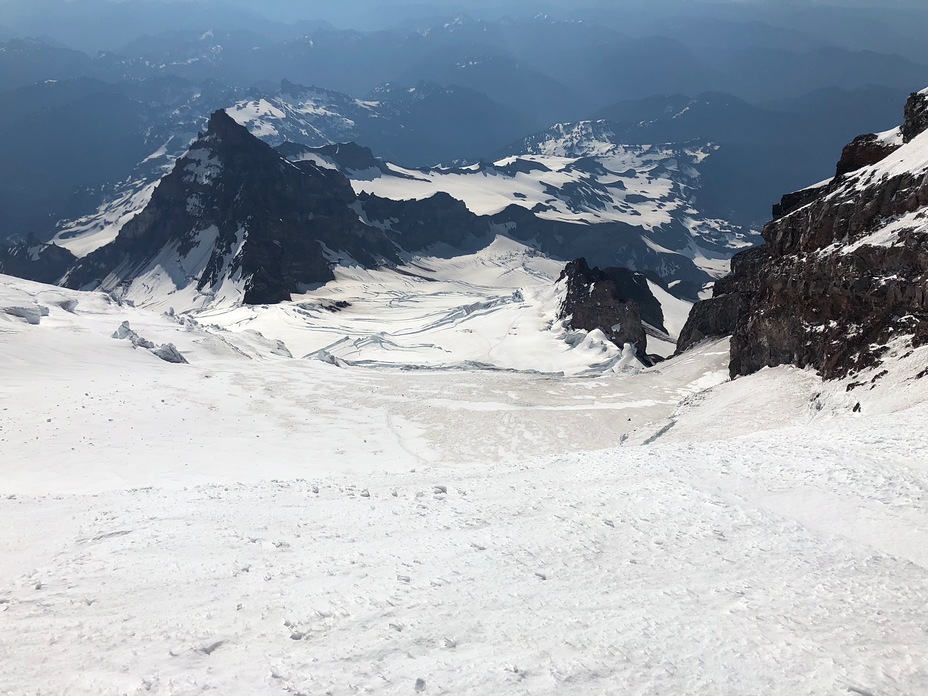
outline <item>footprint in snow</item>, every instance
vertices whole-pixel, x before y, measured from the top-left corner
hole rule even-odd
[[[198,648],[197,651],[202,653],[208,656],[214,652],[220,647],[226,643],[225,639],[213,643],[209,645]]]

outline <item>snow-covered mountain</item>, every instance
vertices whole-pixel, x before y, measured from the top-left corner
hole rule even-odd
[[[891,131],[859,137],[844,150],[834,178],[784,197],[763,233],[766,245],[734,257],[733,274],[716,285],[714,299],[698,305],[684,332],[681,349],[709,335],[732,334],[732,375],[748,374],[767,366],[790,364],[818,369],[827,377],[842,377],[876,365],[896,353],[905,353],[928,343],[928,185],[928,90],[912,93],[906,104],[903,125]]]
[[[524,208],[540,219],[585,226],[582,232],[575,228],[564,228],[565,239],[600,236],[604,243],[593,254],[564,242],[563,256],[594,255],[594,262],[656,272],[669,281],[696,280],[696,275],[681,276],[674,265],[694,265],[708,278],[720,277],[728,271],[728,259],[737,251],[755,244],[758,237],[752,230],[706,216],[697,208],[701,165],[715,150],[711,144],[627,146],[597,136],[597,124],[585,123],[533,147],[529,152],[492,163],[484,162],[470,166],[409,169],[373,158],[372,153],[351,147],[305,148],[289,145],[280,149],[293,161],[312,161],[320,166],[336,168],[351,179],[355,191],[397,201],[418,200],[446,192],[479,215],[499,215],[513,206]],[[609,254],[607,242],[626,245],[632,236],[637,237],[651,250],[667,260],[666,267],[655,266],[629,252]]]
[[[423,83],[414,89],[384,85],[367,101],[331,91],[302,87],[284,81],[279,92],[227,87],[219,82],[193,82],[174,77],[125,80],[112,84],[90,79],[54,81],[24,87],[8,94],[0,108],[0,125],[6,135],[0,138],[0,240],[26,238],[31,233],[44,241],[55,235],[63,242],[95,231],[99,244],[112,239],[127,215],[145,204],[156,182],[164,176],[205,126],[211,113],[222,107],[272,145],[289,140],[315,146],[358,139],[393,161],[417,165],[479,156],[497,150],[529,129],[524,119],[479,94],[466,89]],[[27,172],[43,185],[26,185],[22,172]]]
[[[332,264],[353,263],[369,268],[399,263],[440,243],[451,255],[488,243],[501,233],[562,261],[585,256],[591,264],[648,273],[679,297],[694,297],[706,283],[725,273],[731,253],[749,244],[749,236],[722,221],[702,219],[693,205],[700,162],[710,155],[711,147],[611,147],[596,158],[535,155],[457,169],[410,170],[376,159],[369,150],[351,144],[310,148],[287,143],[278,153],[222,112],[215,113],[207,129],[164,179],[124,198],[97,218],[57,238],[56,245],[70,249],[78,258],[61,278],[69,287],[105,289],[138,303],[164,302],[169,295],[177,309],[209,304],[279,302],[305,287],[332,280]],[[13,258],[34,260],[58,269],[61,255],[26,246],[6,253],[9,269]]]
[[[456,85],[443,86],[435,82],[420,80],[409,85],[386,83],[377,87],[363,100],[328,90],[298,85],[284,80],[278,93],[243,99],[227,108],[227,113],[257,136],[276,146],[288,141],[313,146],[353,141],[362,143],[386,159],[404,164],[421,165],[464,159],[475,159],[489,152],[497,151],[530,128],[530,122],[516,112],[501,105],[479,92]]]
[[[329,90],[301,87],[284,80],[280,94],[242,100],[227,109],[227,113],[237,122],[247,127],[251,133],[274,145],[289,141],[317,145],[354,140],[362,133],[369,122],[384,119],[380,112],[381,102],[370,100],[360,100]]]
[[[121,229],[115,240],[78,260],[60,282],[75,288],[90,287],[119,293],[136,302],[156,302],[179,293],[176,302],[183,307],[206,303],[272,303],[286,299],[301,286],[331,279],[328,256],[336,250],[367,266],[397,257],[395,249],[382,230],[363,223],[353,206],[356,198],[347,181],[338,174],[309,164],[294,166],[220,110],[211,117],[208,128],[153,191],[147,205]]]

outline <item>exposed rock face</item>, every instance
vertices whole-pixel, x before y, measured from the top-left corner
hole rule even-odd
[[[338,170],[352,181],[355,189],[403,203],[443,190],[463,201],[469,210],[486,210],[489,220],[467,221],[464,208],[444,195],[454,227],[482,225],[481,237],[491,230],[529,243],[550,255],[566,259],[583,257],[599,267],[619,266],[658,274],[679,291],[686,290],[694,298],[706,283],[716,279],[697,259],[731,255],[736,249],[747,248],[758,235],[723,220],[707,218],[696,206],[703,162],[714,155],[714,146],[692,142],[684,146],[624,146],[586,140],[589,133],[581,132],[569,151],[570,157],[553,159],[549,147],[559,154],[569,154],[549,142],[536,153],[463,167],[403,168],[377,159],[370,150],[349,143],[314,148],[290,143],[278,146],[277,150],[293,162],[310,161]],[[364,205],[371,220],[397,218],[381,213],[391,206],[383,200],[374,213],[366,201]],[[662,219],[658,226],[645,221]]]
[[[906,105],[904,115],[904,122],[901,128],[901,132],[905,143],[909,143],[920,134],[928,130],[928,90],[924,90],[918,93],[913,93],[909,98]]]
[[[765,247],[736,256],[732,275],[717,285],[714,298],[697,306],[683,331],[678,348],[684,350],[706,336],[732,334],[731,376],[749,374],[767,366],[790,364],[818,369],[826,378],[841,377],[877,363],[890,340],[907,336],[914,347],[928,342],[928,93],[911,95],[898,145],[877,162],[836,177],[830,184],[813,189],[774,210],[782,214],[764,228]]]
[[[211,117],[208,128],[157,186],[144,208],[124,226],[115,240],[78,261],[62,250],[62,262],[47,272],[26,262],[7,272],[81,289],[106,291],[136,303],[191,307],[222,303],[270,304],[290,299],[292,294],[333,279],[336,263],[356,263],[366,267],[400,263],[404,252],[417,253],[442,244],[454,249],[468,248],[502,233],[558,257],[593,256],[603,265],[624,265],[678,282],[677,288],[697,288],[710,277],[687,256],[648,244],[640,229],[618,222],[588,225],[542,218],[523,206],[512,205],[491,216],[475,215],[463,202],[441,192],[424,199],[390,200],[365,193],[357,196],[346,174],[376,175],[387,167],[365,148],[350,144],[310,148],[290,145],[275,151],[220,110]],[[682,249],[693,240],[689,231],[672,229]],[[390,177],[414,176],[391,170]]]
[[[853,142],[845,147],[836,169],[836,179],[844,175],[858,170],[866,166],[877,164],[898,149],[901,143],[888,143],[879,138],[876,134],[867,134],[856,137]]]
[[[732,335],[739,320],[747,312],[754,289],[753,268],[766,259],[766,250],[762,247],[740,253],[732,261],[732,274],[716,282],[713,289],[713,298],[695,304],[679,337],[677,352],[682,352],[707,339]]]
[[[31,239],[26,242],[9,246],[0,246],[0,273],[26,278],[39,282],[50,284],[55,284],[65,275],[70,267],[76,262],[76,258],[67,250],[58,246],[39,243],[35,239]]]
[[[614,343],[620,347],[627,343],[635,345],[637,357],[648,365],[651,361],[647,354],[647,335],[643,321],[663,332],[663,315],[660,304],[651,292],[645,276],[623,268],[591,269],[585,259],[581,258],[567,264],[559,279],[566,282],[567,291],[559,313],[561,319],[569,318],[571,327],[588,331],[599,329]]]
[[[242,285],[245,303],[260,304],[286,300],[303,285],[328,281],[333,278],[325,250],[337,249],[368,265],[396,257],[396,250],[380,230],[363,224],[350,206],[356,199],[348,181],[337,172],[320,168],[308,162],[291,164],[220,110],[211,117],[208,129],[156,189],[148,206],[125,226],[116,240],[78,262],[64,281],[70,287],[112,289],[129,286],[141,277],[151,284],[151,275],[163,270],[178,289],[195,282],[199,292],[216,292],[226,281]]]

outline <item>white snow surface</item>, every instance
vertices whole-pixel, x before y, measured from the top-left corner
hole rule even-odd
[[[699,183],[698,164],[709,155],[712,146],[630,145],[588,146],[596,154],[571,157],[541,149],[542,154],[527,154],[505,158],[492,164],[455,168],[409,169],[386,163],[385,168],[346,173],[355,191],[394,200],[422,200],[442,191],[463,202],[473,214],[494,215],[513,205],[533,210],[539,218],[579,224],[618,223],[637,228],[647,244],[666,253],[683,255],[714,277],[727,275],[731,255],[755,243],[755,232],[741,230],[727,221],[706,216],[692,206]]]
[[[671,222],[673,212],[686,205],[686,201],[670,197],[676,190],[670,172],[659,171],[672,157],[668,148],[645,146],[623,146],[607,159],[603,158],[604,173],[591,174],[574,166],[579,160],[533,155],[501,160],[490,169],[482,170],[475,166],[459,170],[451,169],[411,170],[390,164],[386,168],[400,176],[388,176],[377,170],[373,178],[351,178],[356,193],[364,192],[395,200],[425,199],[441,191],[464,202],[471,211],[479,215],[493,215],[513,204],[532,209],[539,205],[550,208],[539,213],[540,218],[572,222],[622,222],[649,230]],[[602,184],[609,195],[609,199],[577,202],[558,192],[567,185],[587,183]],[[500,169],[519,161],[539,163],[544,169],[511,175]]]
[[[351,115],[366,115],[373,118],[378,103],[359,100],[340,94],[321,89],[307,88],[297,96],[281,94],[258,99],[241,101],[226,110],[230,117],[247,128],[255,135],[276,145],[288,140],[295,142],[308,142],[314,144],[353,140],[357,135],[357,126]]]
[[[856,183],[858,190],[862,190],[870,183],[885,177],[891,177],[906,174],[919,175],[928,172],[928,131],[922,133],[878,163],[861,169],[848,176]]]
[[[711,342],[649,370],[594,369],[580,375],[439,367],[410,348],[405,368],[397,359],[363,367],[298,357],[306,320],[292,312],[182,316],[116,303],[105,294],[70,291],[0,275],[0,694],[409,694],[918,694],[928,692],[928,439],[922,426],[928,413],[928,350],[893,344],[883,367],[854,377],[863,387],[824,383],[810,372],[781,367],[728,382],[726,341]],[[412,300],[427,285],[452,293],[454,273],[446,266],[399,298],[386,291],[377,321],[386,324],[393,299],[400,323],[428,323]],[[190,364],[173,365],[110,335],[126,320],[142,339],[175,345]],[[501,283],[491,259],[518,249],[483,254],[483,284]],[[546,271],[541,260],[524,259],[524,276]],[[361,323],[327,311],[316,323]],[[519,321],[542,311],[528,300]],[[555,347],[536,336],[535,356]],[[381,280],[359,274],[354,289]],[[514,270],[511,288],[526,288]]]
[[[224,263],[218,285],[198,290],[196,281],[206,266],[218,230],[212,228],[199,232],[196,243],[183,257],[172,244],[143,268],[121,268],[104,280],[100,289],[144,309],[185,313],[201,322],[233,331],[251,329],[286,343],[291,353],[341,364],[454,368],[484,367],[575,374],[592,370],[623,369],[621,349],[600,332],[571,331],[557,316],[564,289],[554,284],[565,265],[507,237],[498,236],[471,253],[436,248],[434,255],[410,256],[403,266],[366,269],[332,251],[336,280],[276,305],[242,305],[246,281],[230,264],[245,240],[245,230],[240,231],[239,242]],[[692,305],[654,286],[652,290],[667,312],[670,337],[675,341]],[[665,356],[673,353],[674,345],[653,341],[648,351]],[[126,286],[121,279],[129,270],[137,277]]]
[[[886,247],[895,246],[899,241],[900,236],[903,232],[914,231],[921,233],[928,231],[928,209],[923,208],[911,213],[886,220],[882,226],[873,232],[862,237],[849,244],[838,245],[842,254],[849,254],[864,246]]]
[[[158,183],[142,180],[128,183],[119,190],[113,199],[105,202],[93,213],[84,217],[64,222],[51,243],[66,248],[79,258],[86,256],[97,249],[115,240],[124,225],[136,216],[147,206]]]

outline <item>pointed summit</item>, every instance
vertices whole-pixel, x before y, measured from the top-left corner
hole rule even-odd
[[[117,240],[82,259],[64,280],[69,287],[102,289],[138,302],[155,302],[169,296],[171,306],[197,306],[209,303],[265,304],[286,300],[301,287],[334,279],[327,256],[334,249],[368,265],[395,257],[395,248],[380,229],[366,226],[351,207],[357,199],[347,179],[336,171],[320,169],[310,163],[292,164],[221,110],[211,115],[207,128],[159,184],[148,206],[123,228]]]
[[[241,126],[223,109],[219,109],[212,113],[208,122],[206,135],[216,135],[220,137],[232,135],[233,137],[243,130],[247,133],[247,129],[245,129]]]

